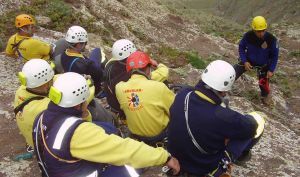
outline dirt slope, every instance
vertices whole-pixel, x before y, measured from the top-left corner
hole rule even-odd
[[[171,59],[157,54],[157,49],[164,45],[180,50],[191,49],[198,51],[200,56],[205,59],[212,56],[217,56],[234,63],[237,57],[237,45],[221,37],[211,34],[205,34],[198,23],[194,19],[190,19],[175,12],[169,7],[155,1],[148,1],[138,0],[134,1],[126,0],[82,0],[78,1],[67,1],[78,11],[82,12],[82,16],[89,16],[98,19],[93,27],[106,31],[106,36],[100,36],[92,33],[89,44],[90,48],[104,44],[107,39],[105,49],[108,54],[110,50],[110,44],[115,40],[121,38],[128,38],[134,41],[140,49],[155,53],[156,59],[176,68],[172,69],[171,76],[173,82],[194,84],[199,78],[201,71],[193,68],[185,62],[177,63],[180,58]],[[262,176],[300,176],[300,151],[299,147],[300,141],[299,135],[300,133],[299,86],[292,90],[291,96],[287,97],[282,91],[279,83],[273,83],[275,107],[264,107],[258,99],[247,96],[251,90],[258,90],[255,78],[250,75],[238,81],[232,95],[231,107],[243,113],[255,110],[263,111],[268,115],[268,119],[265,132],[260,143],[254,149],[253,157],[246,167],[234,167],[234,176]],[[7,177],[39,176],[38,170],[34,160],[19,162],[11,161],[15,155],[24,151],[24,141],[18,132],[12,111],[12,104],[14,93],[18,86],[16,74],[19,69],[19,63],[1,54],[0,59],[0,101],[0,142],[3,146],[0,150],[0,176]],[[290,53],[299,50],[300,42],[299,28],[296,24],[293,29],[278,25],[275,31],[282,44],[281,55],[278,70],[281,77],[288,78],[290,82],[299,83],[300,74],[299,70],[300,64],[299,56]],[[64,34],[44,29],[37,35],[47,41],[52,42]],[[165,176],[160,173],[160,168],[152,168],[144,176]],[[5,1],[0,7],[12,7],[19,1]]]

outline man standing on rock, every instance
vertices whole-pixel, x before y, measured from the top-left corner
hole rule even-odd
[[[49,60],[51,51],[51,46],[47,43],[37,39],[33,38],[34,33],[36,29],[35,24],[36,24],[34,19],[30,15],[24,14],[23,14],[16,16],[15,23],[16,28],[17,26],[18,32],[9,38],[5,52],[7,56],[13,57],[15,58],[19,58],[26,62],[31,59],[36,58],[44,59],[45,60]]]
[[[279,49],[278,40],[270,33],[266,31],[267,27],[267,23],[264,17],[260,16],[256,16],[252,22],[252,30],[245,33],[239,45],[239,50],[240,62],[234,66],[236,73],[236,79],[238,79],[244,72],[249,71],[253,69],[257,69],[257,72],[259,80],[259,85],[261,92],[262,100],[264,104],[269,105],[272,103],[270,93],[269,80],[273,75],[277,65],[278,59]]]

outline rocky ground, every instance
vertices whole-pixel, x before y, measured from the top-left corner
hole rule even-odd
[[[205,34],[194,20],[178,15],[162,4],[154,1],[102,0],[82,0],[80,1],[69,1],[75,9],[82,12],[82,16],[98,18],[95,28],[106,29],[108,37],[105,38],[96,34],[90,34],[89,47],[103,46],[108,56],[110,52],[110,44],[115,40],[121,38],[128,38],[134,41],[140,49],[153,53],[153,57],[165,63],[172,68],[171,72],[170,81],[176,83],[194,84],[198,81],[201,71],[192,67],[182,55],[171,59],[160,54],[157,50],[163,45],[180,50],[196,50],[202,58],[209,58],[213,55],[224,59],[232,63],[236,63],[237,53],[237,44],[212,34]],[[252,159],[245,166],[235,166],[233,170],[233,176],[262,177],[268,176],[295,177],[300,176],[300,151],[299,147],[300,141],[300,100],[299,80],[300,76],[299,70],[300,64],[299,55],[294,55],[290,52],[299,51],[300,41],[300,31],[299,24],[291,26],[284,26],[279,23],[274,32],[280,40],[281,48],[280,60],[278,66],[278,77],[287,78],[287,84],[295,83],[288,88],[291,93],[285,93],[283,87],[284,82],[273,82],[272,85],[274,106],[268,107],[264,106],[257,95],[258,88],[255,74],[251,73],[238,80],[231,94],[231,108],[243,113],[258,110],[265,113],[268,117],[265,132],[260,142],[253,150]],[[25,143],[18,131],[12,110],[12,102],[14,98],[14,93],[19,85],[16,75],[20,67],[20,62],[0,54],[0,137],[0,177],[31,177],[40,176],[35,160],[28,160],[17,162],[12,160],[16,155],[24,152]],[[39,38],[49,42],[53,42],[64,34],[46,29],[41,29],[37,34]],[[160,172],[160,167],[149,169],[143,176],[151,177],[166,176]],[[19,5],[19,1],[1,2],[0,9],[11,8],[15,5]]]

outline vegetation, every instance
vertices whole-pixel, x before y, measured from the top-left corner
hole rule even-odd
[[[289,56],[294,57],[300,57],[300,50],[295,50],[297,51],[293,51],[289,52]]]
[[[42,16],[46,16],[51,19],[51,23],[45,25],[41,24],[41,26],[50,29],[58,31],[65,32],[68,27],[74,25],[79,25],[85,28],[87,31],[97,33],[97,34],[110,33],[102,29],[96,28],[95,29],[93,24],[97,20],[93,18],[83,18],[80,12],[75,11],[71,6],[63,1],[59,0],[50,0],[52,1],[44,0],[31,0],[30,5],[22,5],[19,9],[15,9],[6,13],[5,15],[0,16],[0,36],[3,41],[7,41],[8,37],[13,34],[16,30],[14,24],[15,17],[20,14],[25,13],[35,16],[39,15]]]
[[[249,90],[244,91],[243,96],[244,94],[244,97],[251,101],[255,101],[260,99],[260,95],[259,94],[256,90],[251,89]]]
[[[192,51],[181,51],[177,49],[173,48],[164,45],[159,48],[159,55],[163,57],[168,58],[168,60],[175,60],[179,58],[183,58],[184,59],[194,67],[198,69],[204,69],[211,59],[212,58],[205,59],[199,56],[198,52]]]
[[[237,44],[241,38],[243,34],[247,29],[238,24],[222,18],[212,15],[210,15],[210,13],[205,11],[205,8],[207,8],[211,7],[211,3],[214,3],[211,1],[205,1],[199,0],[191,1],[187,3],[186,2],[169,0],[165,0],[164,3],[167,4],[167,7],[170,11],[171,12],[187,18],[187,19],[192,20],[200,26],[201,30],[208,34],[221,37],[232,43],[236,43]]]

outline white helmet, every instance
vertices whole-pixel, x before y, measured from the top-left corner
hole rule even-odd
[[[87,31],[83,28],[79,26],[73,26],[69,28],[66,34],[65,40],[70,43],[76,43],[87,42],[88,40],[88,38]]]
[[[19,79],[22,85],[24,85],[28,88],[35,88],[40,86],[48,82],[53,78],[54,74],[54,72],[52,68],[48,62],[42,59],[32,59],[25,63],[25,64],[22,69],[22,70],[23,71],[18,73]]]
[[[202,81],[210,87],[218,91],[227,91],[231,90],[231,88],[235,80],[235,76],[236,74],[234,69],[233,66],[225,61],[221,60],[217,60],[212,62],[207,66],[202,75]]]
[[[126,39],[121,39],[117,41],[113,44],[112,51],[112,57],[117,60],[122,60],[126,59],[129,55],[136,51],[138,51],[137,50],[134,44],[130,41]]]
[[[72,107],[80,104],[87,100],[89,96],[89,88],[87,82],[87,80],[81,75],[77,73],[72,72],[68,72],[61,75],[57,78],[53,84],[54,85],[50,88],[49,97],[53,102],[62,107],[69,108],[67,107]]]

